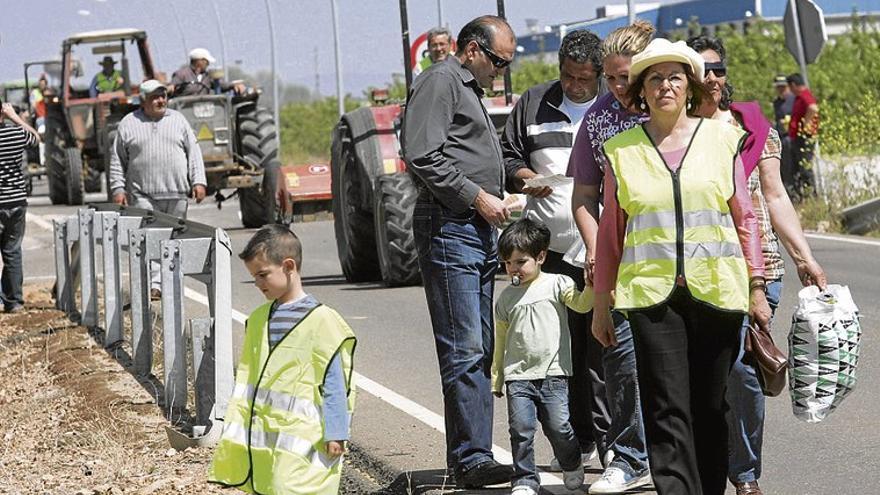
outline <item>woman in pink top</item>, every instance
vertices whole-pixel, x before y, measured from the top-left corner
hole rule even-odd
[[[708,123],[692,114],[709,94],[703,80],[703,59],[686,45],[655,38],[646,50],[632,58],[628,96],[650,115],[649,121],[616,137],[614,142],[640,142],[638,151],[650,146],[670,170],[670,184],[680,183],[697,189],[671,193],[662,192],[665,185],[623,176],[630,208],[649,212],[658,199],[672,194],[677,200],[675,230],[680,237],[714,225],[713,218],[731,217],[740,243],[732,254],[703,254],[702,250],[721,249],[711,242],[694,244],[680,240],[676,242],[676,271],[665,279],[672,289],[663,299],[649,305],[630,304],[628,314],[636,350],[639,386],[652,476],[658,494],[723,495],[727,479],[727,432],[725,395],[728,374],[739,349],[743,313],[725,307],[745,307],[745,289],[738,305],[711,304],[704,295],[714,287],[749,287],[749,313],[758,324],[766,327],[771,313],[763,292],[764,266],[757,226],[738,152],[710,165],[723,170],[724,163],[733,163],[729,173],[734,177],[733,191],[724,209],[687,211],[688,220],[682,225],[681,198],[693,194],[703,197],[717,197],[718,192],[691,178],[699,176],[699,167],[708,157],[689,155],[691,145],[712,157],[725,155],[710,149],[716,135],[706,136],[704,132],[718,132],[718,143],[729,142],[733,129],[722,123]],[[628,215],[618,203],[617,179],[610,165],[605,171],[604,208],[599,227],[594,284],[596,300],[592,329],[594,336],[605,345],[617,344],[610,312],[613,291],[618,291],[618,303],[626,292],[634,301],[657,287],[634,287],[617,283],[627,232]],[[724,280],[728,273],[740,273],[720,270],[715,286],[710,279],[698,279],[682,266],[712,266],[692,264],[701,256],[715,257],[722,268],[726,259],[744,256],[749,279]],[[654,265],[654,249],[634,254],[646,270],[663,273],[663,257]],[[665,216],[661,212],[647,220],[664,223]],[[682,245],[698,248],[685,256]],[[625,273],[633,280],[642,280],[631,271]],[[646,238],[646,230],[630,229]],[[622,165],[609,153],[615,168]],[[623,169],[634,172],[632,161]],[[662,251],[663,244],[647,245]],[[649,156],[629,153],[615,156]],[[731,179],[712,180],[711,185]]]

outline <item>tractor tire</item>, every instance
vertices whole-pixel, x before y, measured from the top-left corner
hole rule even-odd
[[[67,173],[67,205],[82,205],[84,201],[83,161],[81,152],[77,147],[70,147],[65,150],[68,168]]]
[[[85,192],[90,193],[101,192],[102,186],[102,177],[101,170],[96,168],[93,164],[96,162],[96,159],[90,159],[85,164],[86,170],[84,180],[84,186]]]
[[[377,281],[381,279],[373,216],[373,185],[381,160],[377,138],[370,133],[375,130],[375,124],[369,109],[363,108],[346,114],[334,130],[331,152],[331,189],[333,200],[334,225],[338,255],[343,273],[347,281],[352,283]]]
[[[239,115],[239,130],[241,142],[241,153],[249,163],[257,164],[263,172],[263,179],[260,187],[242,188],[238,190],[242,225],[247,228],[256,228],[279,221],[281,210],[277,196],[278,182],[281,177],[278,152],[277,128],[271,111],[261,107],[254,107],[253,111]]]
[[[108,141],[110,144],[111,149],[104,150],[103,163],[104,161],[104,181],[106,190],[107,202],[112,204],[113,200],[113,194],[110,183],[110,164],[112,152],[112,146],[114,145],[116,136],[118,132],[115,125],[111,130],[108,131]]]
[[[68,175],[67,157],[64,146],[63,131],[65,123],[63,116],[50,114],[47,119],[45,139],[45,164],[49,196],[52,204],[68,204],[67,173]]]
[[[389,286],[417,285],[421,280],[412,226],[414,209],[418,192],[412,178],[405,172],[380,176],[377,181],[374,197],[374,223],[379,262],[383,282]]]

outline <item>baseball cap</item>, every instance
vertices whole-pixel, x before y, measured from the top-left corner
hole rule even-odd
[[[190,60],[194,60],[203,59],[207,60],[211,64],[215,63],[215,59],[213,58],[208,50],[204,48],[195,48],[189,52],[189,56]]]
[[[645,50],[633,56],[629,74],[629,82],[633,83],[644,70],[653,65],[665,62],[679,62],[691,68],[693,76],[697,81],[702,82],[704,77],[704,61],[701,56],[683,41],[672,42],[663,38],[656,38],[649,43]]]
[[[167,90],[166,86],[160,82],[154,79],[150,79],[140,84],[139,89],[141,95],[144,96],[151,94],[159,90]]]
[[[788,85],[787,78],[784,74],[779,74],[774,77],[774,78],[773,82],[774,86],[786,86]]]

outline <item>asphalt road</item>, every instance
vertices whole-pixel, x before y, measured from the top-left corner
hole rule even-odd
[[[395,493],[432,493],[442,488],[445,457],[439,373],[424,295],[421,287],[387,289],[378,284],[346,284],[337,259],[332,222],[303,223],[295,228],[304,245],[303,279],[307,291],[337,310],[349,321],[359,338],[355,366],[359,376],[358,406],[353,426],[352,473],[369,489],[392,487]],[[817,424],[808,424],[793,417],[787,392],[778,398],[768,398],[762,485],[766,494],[787,495],[880,493],[880,413],[880,370],[880,344],[873,337],[880,320],[877,298],[880,294],[880,242],[848,237],[811,236],[810,243],[833,283],[848,284],[862,313],[863,336],[857,389],[829,419]],[[74,213],[75,207],[52,207],[45,196],[32,197],[24,249],[25,276],[32,281],[53,279],[50,219]],[[190,208],[190,219],[222,227],[230,234],[236,254],[254,231],[240,228],[235,201],[225,203],[221,211],[210,200]],[[244,266],[236,258],[233,265],[232,289],[234,309],[245,314],[262,302],[262,295],[253,287]],[[785,277],[785,288],[774,331],[776,342],[784,348],[799,283],[793,272]],[[494,436],[497,458],[509,460],[509,444],[504,400],[495,401]],[[544,439],[537,442],[537,464],[546,466],[552,455]],[[544,479],[548,493],[566,493],[559,478]],[[193,301],[187,301],[187,317],[207,313],[204,307]],[[601,470],[589,467],[587,482],[595,480]],[[92,195],[86,200],[101,201],[101,195]],[[239,335],[243,327],[238,322],[233,326]],[[507,283],[499,278],[497,290]],[[197,282],[192,288],[204,292]],[[38,196],[45,187],[38,183]],[[506,493],[497,489],[486,493]]]

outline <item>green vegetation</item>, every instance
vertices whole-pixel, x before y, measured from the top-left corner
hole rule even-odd
[[[285,164],[301,163],[311,161],[329,162],[332,130],[339,118],[336,98],[329,97],[313,101],[292,103],[284,106],[280,111],[281,129],[281,161]],[[346,112],[358,107],[360,103],[348,97],[345,102]]]

